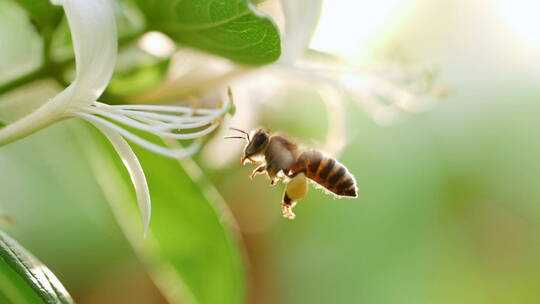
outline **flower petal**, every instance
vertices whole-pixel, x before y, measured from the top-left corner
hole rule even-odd
[[[312,36],[315,30],[322,8],[322,0],[281,0],[282,5],[285,17],[285,36],[282,43],[283,44],[281,60],[288,63],[291,63],[304,53],[308,47]]]
[[[88,120],[107,137],[121,158],[123,163],[128,171],[136,192],[136,195],[140,211],[143,224],[144,235],[146,236],[150,221],[151,213],[151,201],[147,182],[143,170],[137,157],[127,142],[115,131],[110,129],[106,126],[97,122]]]
[[[75,53],[76,65],[76,77],[73,83],[53,98],[34,111],[0,130],[0,145],[6,144],[34,132],[70,115],[73,110],[84,106],[91,105],[103,92],[110,81],[116,60],[117,46],[117,40],[116,27],[113,8],[107,0],[53,0],[52,2],[63,6],[67,16],[71,31]]]
[[[74,90],[70,104],[79,106],[92,104],[104,91],[110,80],[113,72],[117,54],[117,32],[113,8],[109,0],[52,0],[54,4],[62,5],[66,14],[71,32],[76,60],[76,77],[71,86]]]

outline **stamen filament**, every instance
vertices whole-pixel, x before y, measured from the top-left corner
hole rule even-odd
[[[147,111],[165,112],[174,113],[181,113],[194,115],[195,114],[214,114],[217,109],[204,109],[206,108],[196,109],[188,107],[178,106],[156,105],[115,105],[114,107],[118,109],[124,110]],[[226,109],[228,107],[222,107]]]
[[[91,107],[85,108],[84,112],[92,114],[97,114],[103,116],[139,130],[146,131],[162,137],[176,139],[192,139],[209,134],[211,132],[217,128],[218,124],[211,124],[211,121],[206,121],[196,124],[181,124],[171,125],[166,128],[161,128],[142,123],[131,118]],[[210,125],[209,127],[201,131],[191,133],[183,134],[169,132],[165,132],[162,130],[174,129],[174,130],[195,128],[204,126],[206,125]]]
[[[87,113],[81,112],[76,112],[74,115],[82,118],[90,122],[95,125],[98,125],[106,127],[118,133],[127,139],[144,148],[158,154],[169,157],[174,158],[180,158],[190,156],[194,154],[198,150],[200,146],[200,142],[195,142],[186,148],[182,149],[173,149],[164,147],[156,144],[140,137],[115,124],[104,119]]]

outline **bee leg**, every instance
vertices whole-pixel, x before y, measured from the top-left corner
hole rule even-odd
[[[293,213],[292,209],[297,203],[291,199],[288,195],[286,191],[285,191],[281,206],[282,212],[283,217],[289,219],[293,219],[297,216]]]
[[[273,171],[271,167],[269,167],[266,172],[270,180],[270,185],[272,186],[276,184],[279,178],[278,179],[277,173]]]
[[[279,167],[273,166],[272,167],[272,163],[268,163],[267,170],[267,174],[270,180],[270,185],[272,186],[276,184],[282,177],[282,173],[283,171]]]
[[[250,178],[254,178],[255,176],[259,174],[263,174],[265,173],[267,168],[265,164],[263,164],[254,169],[250,176]]]
[[[308,189],[308,184],[307,179],[303,172],[293,177],[288,183],[283,197],[282,204],[282,213],[283,217],[290,219],[294,219],[296,217],[292,210],[299,200],[306,196]]]

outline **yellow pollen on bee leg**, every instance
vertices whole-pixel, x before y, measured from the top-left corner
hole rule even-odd
[[[289,196],[292,201],[296,201],[301,199],[305,197],[307,195],[308,189],[308,182],[306,177],[304,173],[300,173],[294,177],[288,182],[286,190],[287,195]]]

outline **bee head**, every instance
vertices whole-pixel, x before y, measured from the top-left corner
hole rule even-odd
[[[266,129],[260,128],[253,131],[252,132],[251,140],[249,140],[244,150],[244,159],[248,159],[256,155],[261,153],[266,147],[270,137],[269,133]]]
[[[232,128],[230,129],[243,133],[243,136],[229,136],[225,138],[235,138],[246,139],[247,143],[244,149],[244,154],[241,161],[243,165],[246,161],[253,161],[252,157],[253,158],[258,157],[263,152],[267,145],[269,141],[270,135],[268,130],[261,128],[256,129],[249,133],[243,130]]]

